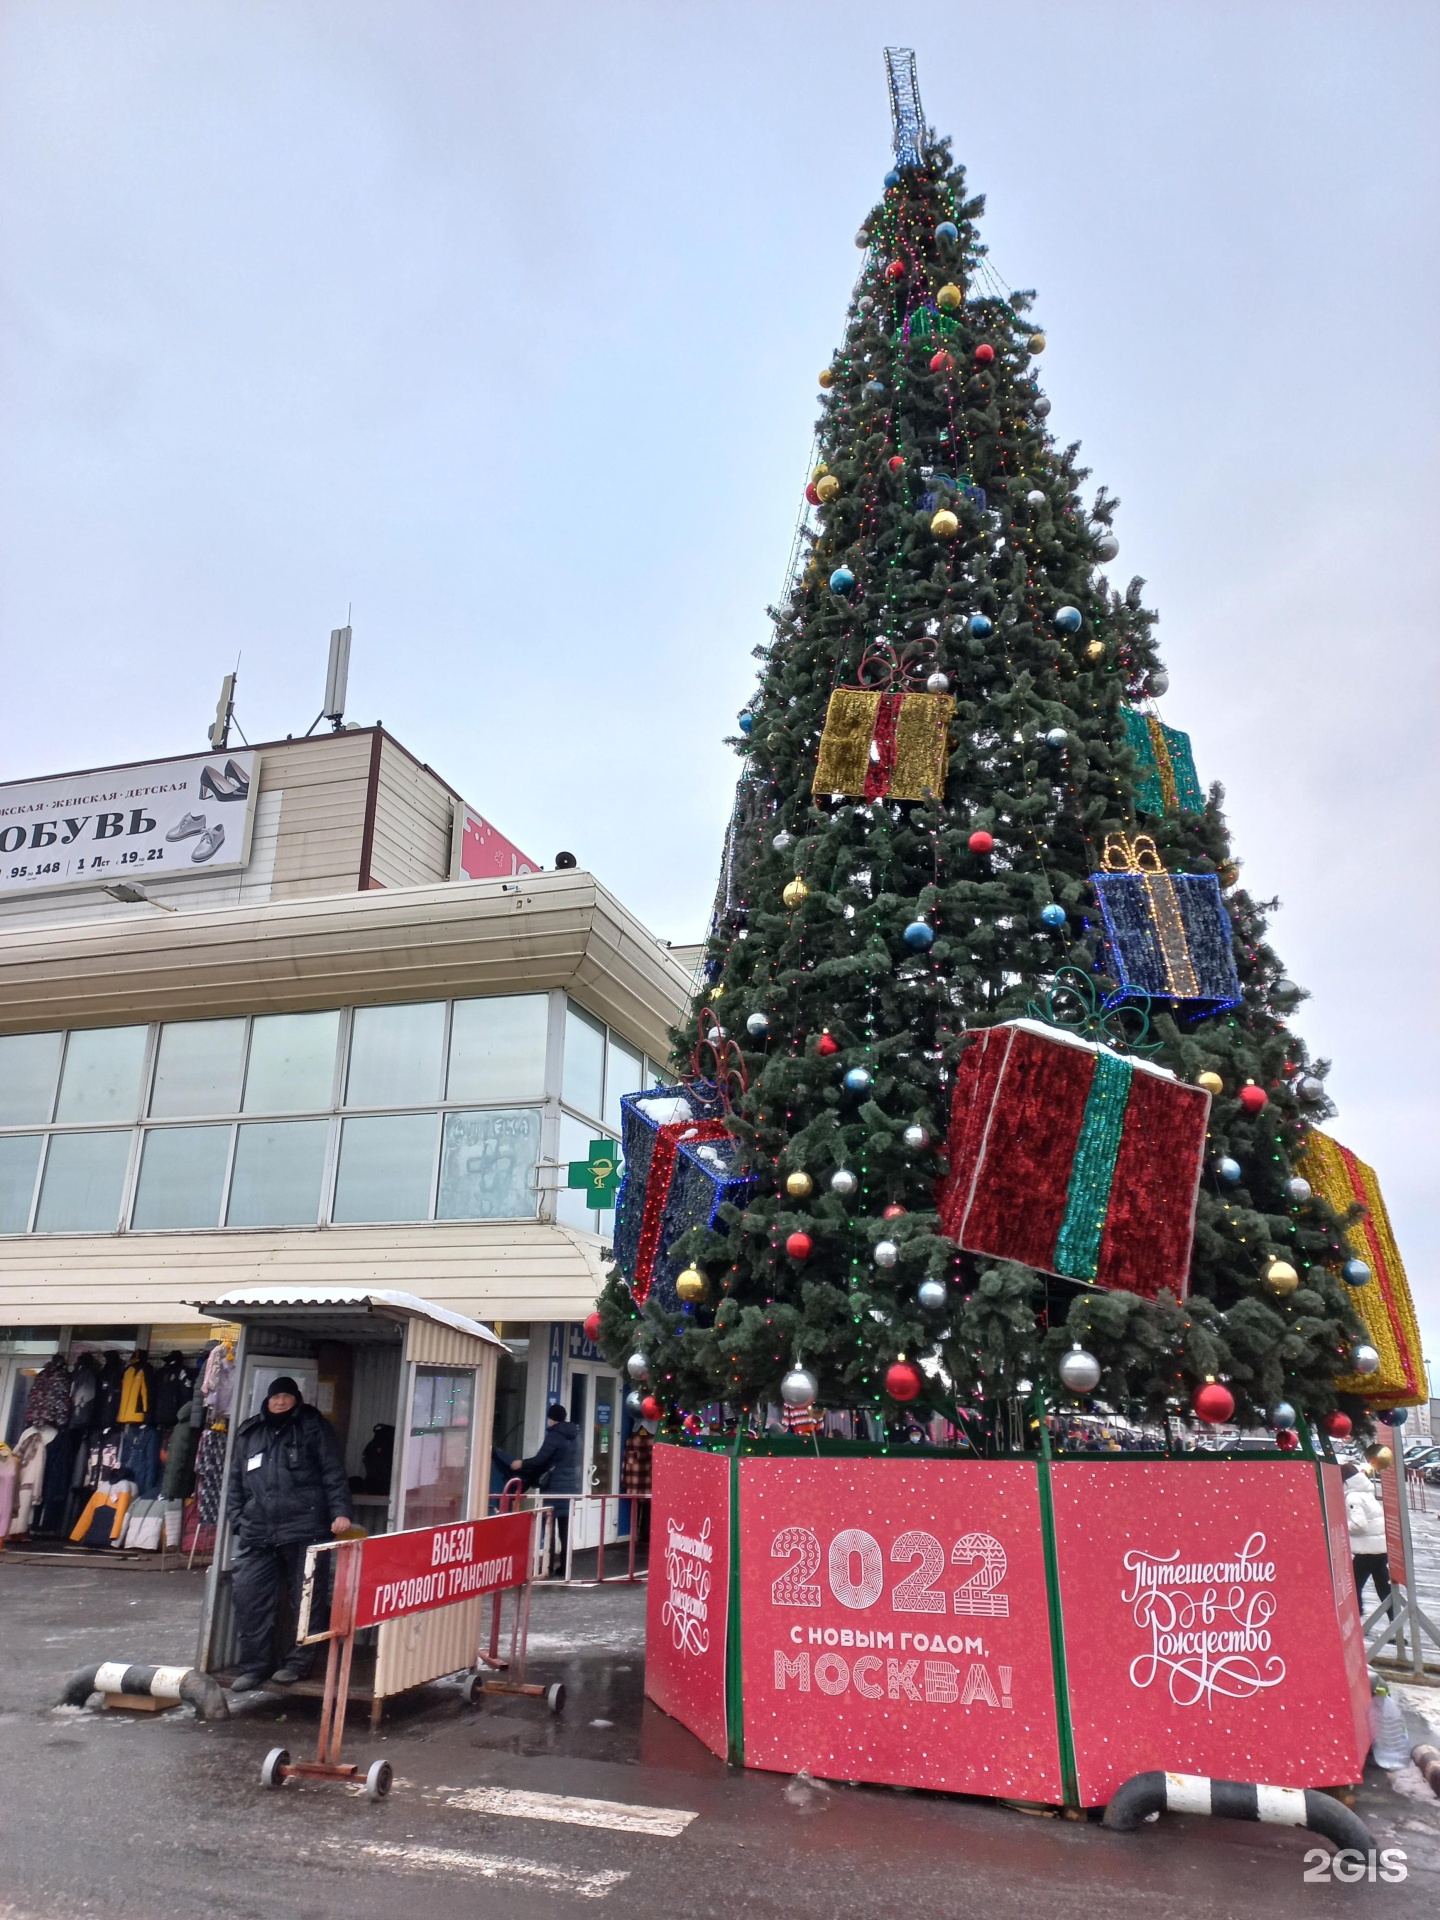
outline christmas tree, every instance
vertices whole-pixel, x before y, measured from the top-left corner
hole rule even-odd
[[[749,1178],[665,1254],[688,1269],[678,1290],[644,1290],[622,1256],[600,1303],[603,1347],[667,1410],[807,1401],[874,1414],[996,1408],[1036,1381],[1063,1395],[1061,1363],[1077,1342],[1099,1364],[1098,1396],[1115,1408],[1162,1416],[1218,1381],[1243,1419],[1287,1425],[1332,1414],[1362,1331],[1344,1279],[1359,1280],[1341,1218],[1294,1173],[1309,1127],[1328,1111],[1323,1073],[1288,1022],[1302,998],[1266,940],[1266,909],[1241,886],[1217,784],[1199,792],[1185,737],[1160,722],[1157,701],[1168,688],[1140,578],[1118,592],[1099,569],[1116,558],[1112,497],[1083,502],[1078,449],[1052,439],[1030,294],[1004,292],[979,240],[983,203],[919,113],[911,58],[890,56],[897,161],[857,237],[865,258],[840,345],[820,373],[821,411],[799,565],[734,744],[744,760],[700,999],[676,1055],[682,1073],[695,1045],[722,1092],[701,1132],[734,1145],[725,1169]],[[1029,1261],[966,1248],[942,1216],[957,1075],[979,1036],[1016,1019],[1070,1028],[1102,1063],[1141,1061],[1211,1095],[1192,1231],[1179,1262],[1117,1286],[1095,1285],[1095,1248]],[[1079,1174],[1060,1167],[1060,1192],[1075,1216]],[[1058,1169],[1038,1163],[1029,1177],[1054,1188]],[[643,1196],[632,1156],[631,1214]]]

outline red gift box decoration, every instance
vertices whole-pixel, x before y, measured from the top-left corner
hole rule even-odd
[[[1019,1262],[1057,1275],[1150,1298],[1167,1288],[1180,1298],[1186,1295],[1210,1100],[1204,1090],[1178,1081],[1169,1071],[1033,1020],[1023,1019],[972,1032],[957,1067],[948,1140],[949,1171],[939,1196],[942,1229],[967,1251]]]

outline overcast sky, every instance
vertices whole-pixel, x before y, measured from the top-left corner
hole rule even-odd
[[[1221,779],[1251,889],[1283,898],[1274,935],[1291,973],[1314,992],[1299,1024],[1333,1071],[1337,1136],[1379,1167],[1437,1361],[1440,1357],[1440,1061],[1436,1008],[1436,232],[1440,10],[1421,3],[1002,0],[944,8],[841,0],[555,0],[543,8],[457,0],[2,0],[0,14],[0,779],[202,748],[222,674],[241,656],[238,714],[251,740],[304,731],[321,704],[327,635],[354,603],[350,717],[386,725],[541,861],[568,846],[662,936],[702,934],[736,767],[724,746],[783,578],[816,408],[814,376],[836,343],[858,259],[852,240],[890,160],[882,46],[915,46],[925,107],[988,197],[991,261],[1009,285],[1037,288],[1053,429],[1121,499],[1119,579],[1144,574],[1173,679],[1165,718],[1191,731],[1201,780]]]

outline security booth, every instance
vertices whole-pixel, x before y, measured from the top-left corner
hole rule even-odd
[[[208,1574],[197,1661],[200,1670],[223,1677],[235,1667],[236,1640],[231,1592],[236,1551],[228,1511],[229,1472],[235,1433],[263,1404],[273,1378],[288,1373],[336,1430],[350,1481],[356,1527],[371,1535],[483,1518],[487,1511],[496,1375],[504,1344],[487,1326],[403,1292],[342,1288],[249,1288],[195,1304],[203,1314],[239,1325],[232,1405],[213,1561]],[[387,1697],[473,1665],[482,1635],[480,1597],[442,1609],[385,1622],[362,1636],[351,1673],[350,1696],[372,1700],[375,1719]],[[320,1681],[307,1678],[286,1691],[319,1694]]]

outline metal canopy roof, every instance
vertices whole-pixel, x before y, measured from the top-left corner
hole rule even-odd
[[[253,1287],[230,1292],[211,1300],[189,1302],[199,1311],[217,1320],[253,1320],[282,1314],[307,1319],[334,1318],[337,1310],[348,1314],[360,1313],[402,1323],[418,1317],[445,1326],[508,1352],[506,1345],[487,1325],[402,1291],[336,1287],[295,1288],[289,1287]]]

